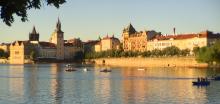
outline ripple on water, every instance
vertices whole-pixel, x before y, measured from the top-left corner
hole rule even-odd
[[[214,104],[220,102],[219,95],[220,97],[220,82],[213,81],[210,86],[206,87],[200,87],[192,86],[192,82],[196,77],[201,76],[206,76],[211,74],[209,73],[220,73],[220,72],[209,69],[205,70],[191,69],[180,69],[176,70],[168,69],[148,69],[145,71],[139,71],[127,69],[120,70],[124,68],[116,68],[110,73],[101,73],[97,70],[91,67],[92,71],[85,73],[81,71],[73,72],[65,72],[62,65],[38,64],[40,65],[8,66],[0,66],[0,83],[2,83],[0,90],[0,104],[13,104],[18,103],[41,104],[49,104],[53,103],[58,104],[123,104],[156,104],[161,103],[172,104],[180,104],[184,103],[191,104],[205,104],[203,103]]]

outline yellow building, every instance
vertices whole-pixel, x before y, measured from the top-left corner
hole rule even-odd
[[[26,58],[27,59],[30,59],[30,55],[31,53],[34,49],[33,43],[32,45],[29,41],[16,41],[10,45],[10,55],[9,60],[11,64],[21,64],[25,63]]]
[[[114,35],[111,37],[109,37],[108,35],[102,39],[97,43],[95,45],[95,52],[105,51],[110,50],[115,50],[119,49],[120,43],[119,39],[114,37]]]
[[[158,33],[154,31],[143,31],[137,32],[131,24],[130,24],[125,28],[124,29],[122,35],[122,39],[123,47],[124,51],[146,51],[147,49],[147,44],[148,40],[152,39],[153,38],[157,35],[159,35],[162,33]]]
[[[212,44],[218,39],[220,39],[220,35],[219,34],[215,34],[209,31],[206,31],[202,32],[194,34],[180,34],[176,35],[158,36],[151,40],[147,42],[147,50],[151,50],[149,51],[156,49],[161,49],[159,50],[166,48],[166,47],[175,46],[182,50],[185,49],[189,49],[192,53],[193,48],[195,47],[199,47],[208,46]]]

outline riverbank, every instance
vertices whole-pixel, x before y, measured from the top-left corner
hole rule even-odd
[[[208,64],[204,63],[198,63],[195,59],[195,57],[171,57],[153,58],[148,58],[137,57],[133,58],[107,58],[91,59],[87,59],[86,62],[92,62],[97,65],[103,65],[103,61],[104,59],[105,65],[113,66],[126,67],[193,67],[204,68],[208,67]]]

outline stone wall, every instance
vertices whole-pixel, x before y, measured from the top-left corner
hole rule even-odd
[[[103,58],[90,60],[90,61],[94,61],[97,65],[101,65],[103,64],[103,60],[105,60],[105,65],[117,66],[126,67],[205,67],[209,66],[205,63],[198,63],[195,59],[194,57],[171,57],[167,58],[167,57],[165,58]]]

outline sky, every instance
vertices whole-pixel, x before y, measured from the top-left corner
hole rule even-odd
[[[202,31],[209,30],[215,32],[220,32],[220,0],[66,0],[68,1],[58,9],[52,6],[47,6],[45,2],[42,4],[42,8],[40,10],[34,9],[28,10],[28,22],[21,22],[20,17],[15,16],[14,14],[15,20],[11,27],[4,24],[2,20],[0,20],[0,43],[7,42],[12,42],[16,40],[28,40],[28,36],[34,25],[36,28],[37,32],[39,32],[41,41],[48,41],[52,33],[55,29],[56,23],[59,17],[62,25],[62,29],[64,32],[64,38],[67,39],[75,38],[79,38],[84,41],[98,39],[99,36],[102,37],[106,36],[108,34],[109,36],[113,35],[121,39],[122,30],[131,23],[137,31],[154,30],[160,32],[163,34],[172,34],[173,28],[176,27],[176,33],[197,33]]]

